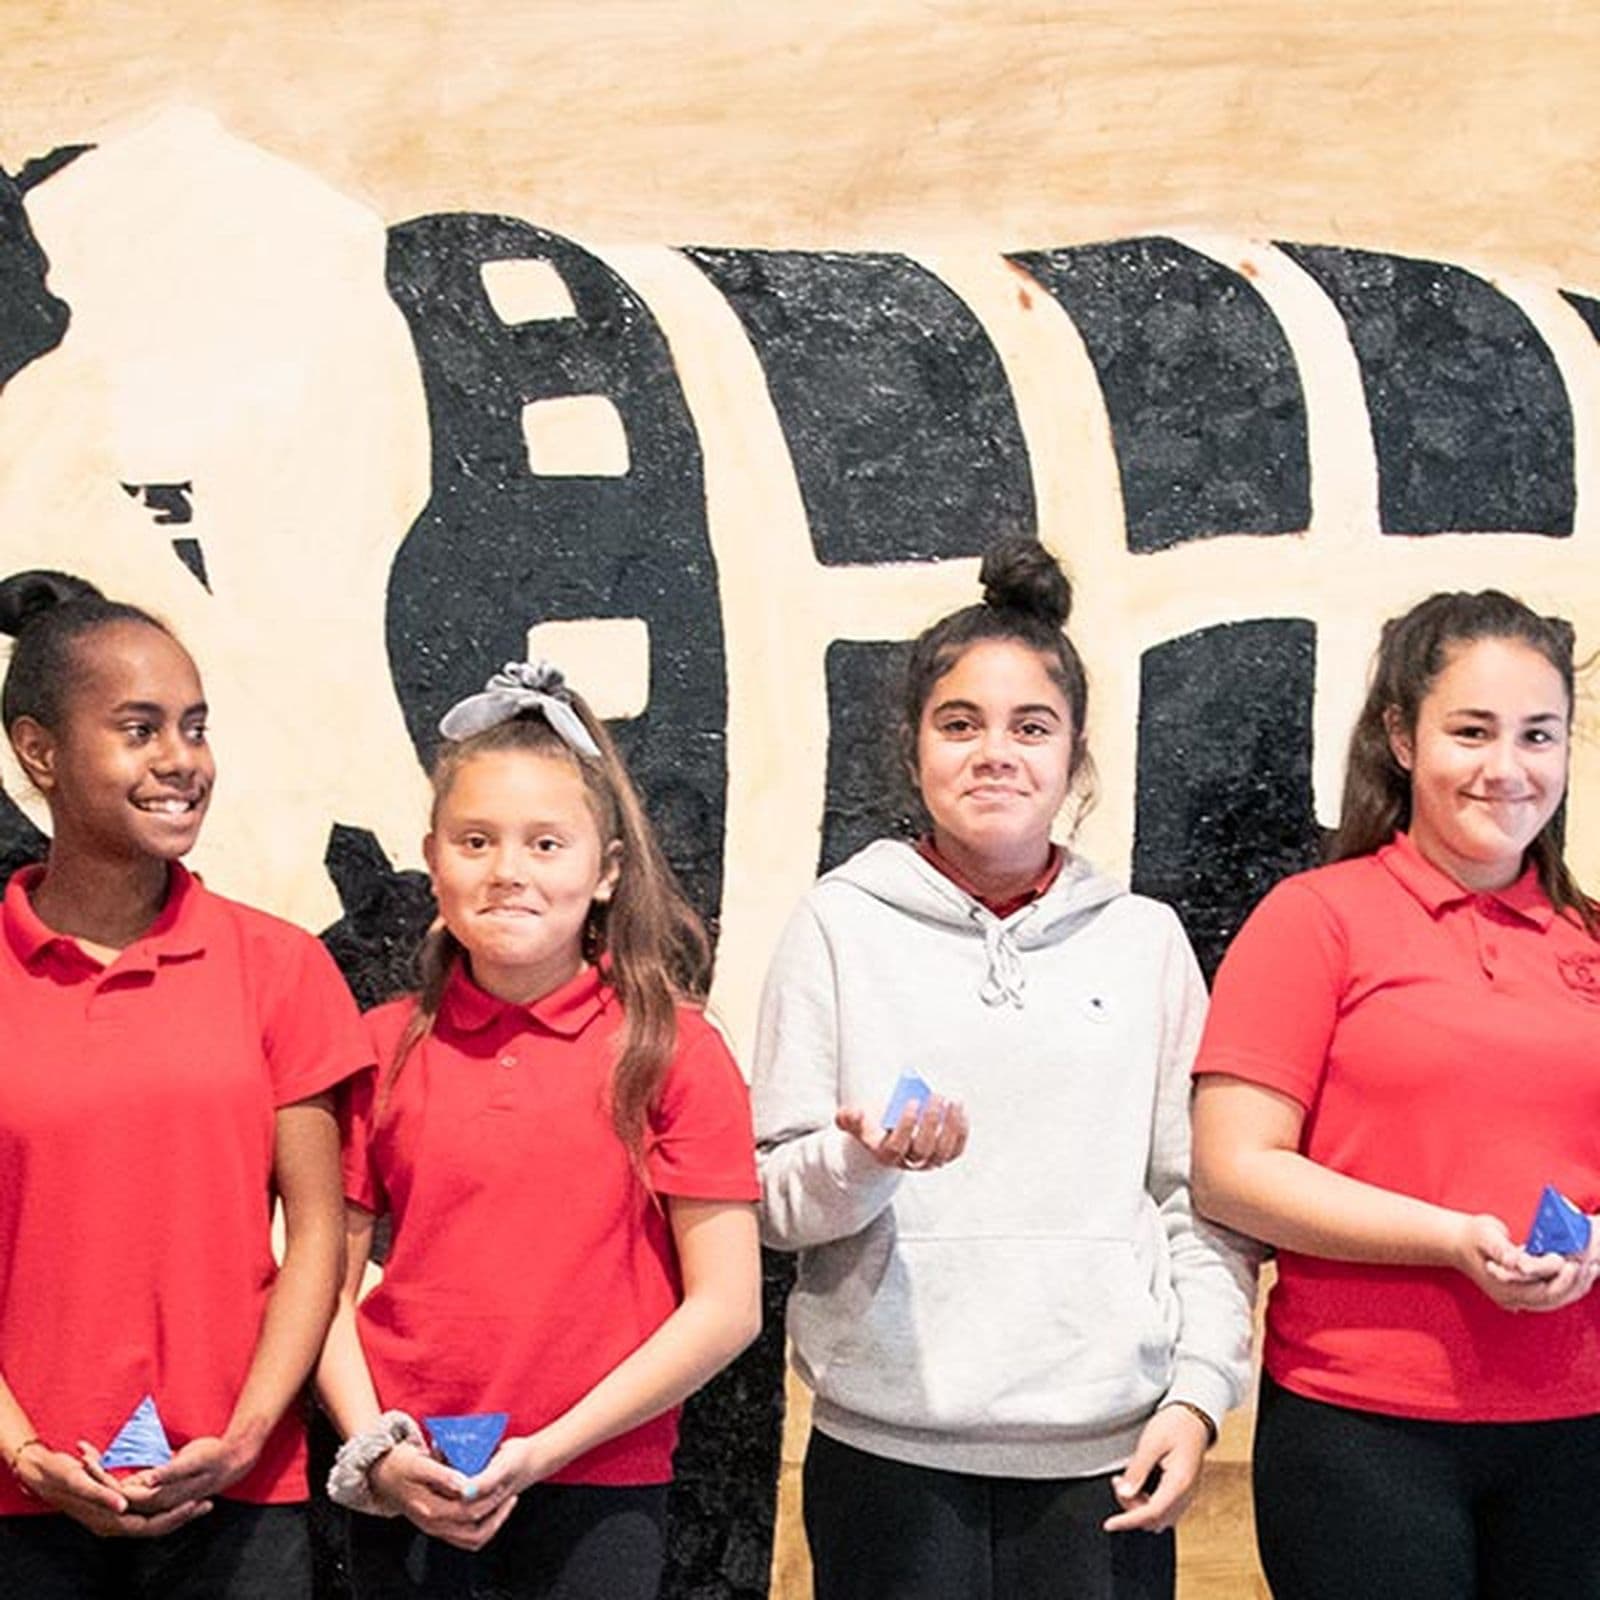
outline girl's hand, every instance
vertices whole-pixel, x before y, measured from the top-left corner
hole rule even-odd
[[[473,1482],[412,1445],[400,1444],[379,1460],[369,1472],[369,1483],[379,1503],[404,1515],[419,1530],[465,1551],[481,1549],[497,1533],[517,1501],[515,1492],[506,1491],[493,1496],[473,1490]]]
[[[467,1481],[467,1492],[476,1497],[479,1503],[509,1494],[513,1496],[545,1479],[563,1463],[550,1455],[543,1445],[541,1434],[504,1439],[488,1464],[476,1477]]]
[[[1185,1512],[1197,1488],[1204,1457],[1210,1441],[1209,1431],[1199,1417],[1183,1406],[1171,1405],[1157,1409],[1143,1428],[1133,1454],[1124,1469],[1112,1479],[1112,1489],[1124,1510],[1103,1522],[1106,1532],[1137,1530],[1160,1532],[1173,1527]],[[1148,1480],[1159,1469],[1159,1476],[1153,1487]]]
[[[1517,1273],[1523,1281],[1542,1282],[1545,1298],[1543,1302],[1527,1309],[1554,1310],[1575,1303],[1586,1296],[1600,1277],[1600,1231],[1591,1222],[1590,1243],[1580,1255],[1569,1257],[1553,1253],[1532,1254],[1524,1247],[1518,1253]],[[1501,1268],[1490,1267],[1491,1274],[1501,1276]]]
[[[1595,1281],[1598,1265],[1587,1256],[1571,1259],[1553,1255],[1531,1256],[1512,1241],[1505,1224],[1494,1215],[1462,1215],[1457,1225],[1454,1246],[1455,1265],[1492,1301],[1506,1311],[1556,1311],[1586,1296]]]
[[[243,1445],[231,1444],[223,1438],[204,1436],[191,1440],[180,1448],[166,1464],[128,1476],[120,1486],[133,1511],[148,1516],[164,1512],[180,1504],[211,1498],[246,1475],[254,1467],[259,1452]]]
[[[906,1106],[893,1130],[884,1130],[861,1107],[842,1107],[836,1115],[836,1125],[857,1140],[882,1166],[921,1171],[941,1166],[960,1157],[966,1145],[969,1125],[962,1103],[935,1095],[919,1107],[915,1101]]]
[[[101,1537],[158,1537],[211,1510],[209,1502],[189,1501],[149,1517],[132,1510],[118,1483],[100,1466],[97,1452],[86,1442],[80,1442],[81,1459],[38,1443],[25,1446],[16,1459],[15,1476],[25,1489],[44,1504],[64,1514]]]

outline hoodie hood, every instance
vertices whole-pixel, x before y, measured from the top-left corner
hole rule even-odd
[[[979,992],[986,1005],[1025,1005],[1025,976],[1020,953],[1055,943],[1071,934],[1126,890],[1078,855],[1069,855],[1051,886],[1040,896],[1002,920],[956,885],[908,843],[880,839],[820,879],[819,887],[861,892],[919,920],[982,939],[985,949],[985,976]]]

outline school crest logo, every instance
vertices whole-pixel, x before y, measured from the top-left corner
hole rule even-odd
[[[1570,988],[1587,1001],[1600,1005],[1600,953],[1576,952],[1558,957],[1558,965],[1563,979]]]

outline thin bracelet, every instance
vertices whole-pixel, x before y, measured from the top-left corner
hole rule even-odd
[[[34,1445],[45,1446],[45,1442],[40,1436],[32,1435],[25,1439],[9,1454],[8,1467],[22,1492],[29,1497],[33,1497],[33,1491],[22,1481],[19,1471],[20,1458],[24,1451]]]
[[[1163,1403],[1163,1407],[1178,1407],[1187,1411],[1201,1421],[1207,1431],[1207,1449],[1216,1444],[1219,1435],[1219,1429],[1217,1423],[1203,1408],[1189,1401],[1180,1399],[1172,1399]]]

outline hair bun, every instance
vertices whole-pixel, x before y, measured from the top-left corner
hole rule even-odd
[[[36,569],[14,574],[0,581],[0,632],[15,638],[31,619],[60,605],[75,601],[102,598],[101,591],[86,580],[60,571]]]
[[[1070,581],[1055,558],[1037,540],[1011,536],[992,545],[984,555],[980,570],[984,603],[993,609],[1021,612],[1036,616],[1056,630],[1063,629],[1070,615],[1073,595]]]

